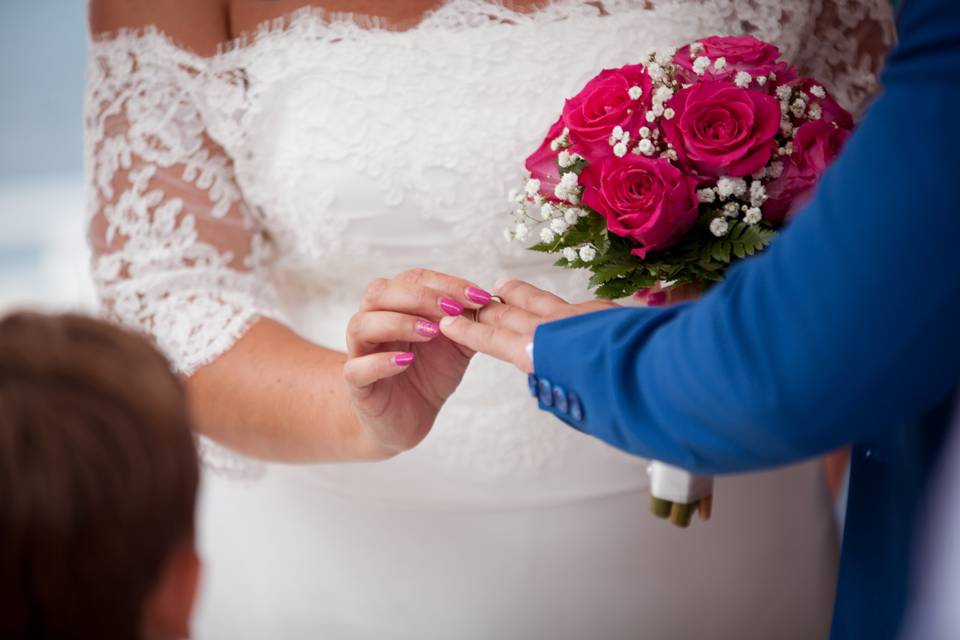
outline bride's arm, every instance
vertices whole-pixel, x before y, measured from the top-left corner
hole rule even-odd
[[[378,353],[380,344],[398,340],[408,345],[433,339],[416,331],[418,319],[439,320],[436,286],[449,287],[445,293],[469,307],[462,281],[414,273],[374,289],[350,334],[351,356],[322,348],[300,337],[284,325],[270,280],[271,244],[243,199],[228,155],[208,134],[191,92],[198,73],[191,56],[169,60],[176,54],[147,39],[121,37],[94,42],[91,48],[86,109],[87,156],[93,273],[103,308],[112,319],[152,336],[187,382],[200,432],[235,450],[257,458],[293,462],[385,459],[420,442],[445,396],[424,394],[416,424],[411,424],[417,388],[392,395],[391,402],[406,401],[408,411],[391,422],[379,423],[368,405],[377,402],[376,384],[408,370],[392,361],[390,352]],[[129,15],[111,5],[126,6],[129,13],[142,5],[94,1],[90,9],[93,32],[150,23],[141,15]],[[216,21],[191,8],[178,18],[197,33],[216,34]],[[456,362],[443,389],[452,391],[467,360],[462,353],[451,353]]]

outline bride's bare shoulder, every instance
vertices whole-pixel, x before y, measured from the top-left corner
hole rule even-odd
[[[118,0],[89,0],[89,21],[91,33],[95,35],[108,34],[123,29],[139,29],[152,26],[167,34],[175,41],[202,55],[210,55],[215,53],[219,44],[229,39],[227,0]]]

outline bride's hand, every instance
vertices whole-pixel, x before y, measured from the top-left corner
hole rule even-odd
[[[431,271],[418,269],[405,272],[391,279],[377,279],[368,286],[359,312],[350,319],[347,332],[348,356],[343,372],[359,423],[376,442],[392,454],[413,448],[427,435],[443,403],[454,391],[462,378],[473,352],[442,336],[438,324],[442,317],[454,317],[482,307],[490,301],[491,295],[468,281]]]

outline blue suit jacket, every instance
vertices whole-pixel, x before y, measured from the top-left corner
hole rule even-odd
[[[927,478],[947,426],[945,404],[960,380],[960,2],[956,0],[906,0],[900,24],[900,45],[889,59],[883,78],[885,88],[810,202],[767,252],[738,266],[699,303],[664,309],[617,309],[543,325],[535,338],[535,371],[541,382],[541,406],[575,427],[627,451],[707,473],[740,472],[797,462],[853,442],[852,478],[833,632],[833,638],[886,638],[895,636],[908,594],[908,559]]]

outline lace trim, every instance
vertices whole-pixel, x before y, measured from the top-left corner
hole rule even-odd
[[[114,48],[93,54],[88,73],[86,112],[86,147],[94,281],[107,316],[152,335],[179,373],[188,375],[226,351],[260,315],[275,316],[277,307],[267,276],[273,249],[249,212],[235,178],[231,159],[207,137],[205,124],[190,95],[195,73],[166,64],[160,67],[126,49]]]

